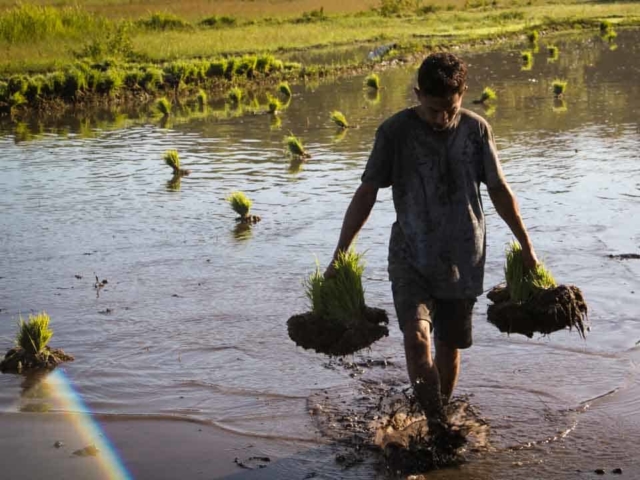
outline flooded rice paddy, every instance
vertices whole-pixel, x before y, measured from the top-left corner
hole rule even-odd
[[[365,289],[368,303],[392,313],[391,335],[348,361],[375,363],[369,368],[348,368],[296,347],[286,333],[286,319],[308,309],[301,282],[317,261],[326,265],[337,241],[343,214],[362,173],[377,125],[390,114],[413,103],[415,68],[399,67],[380,72],[383,88],[377,97],[362,89],[363,76],[293,87],[294,96],[277,127],[267,115],[203,116],[165,126],[104,112],[101,122],[67,118],[17,125],[5,122],[0,133],[0,333],[2,349],[11,347],[18,316],[45,309],[50,314],[55,333],[52,343],[77,357],[63,369],[92,412],[122,415],[140,414],[189,418],[253,437],[274,438],[273,456],[284,441],[294,445],[299,453],[265,469],[274,478],[300,478],[312,471],[320,478],[382,478],[371,459],[346,470],[335,461],[331,441],[311,410],[319,395],[346,410],[364,384],[407,386],[402,349],[386,273],[386,248],[394,215],[390,191],[383,192],[356,245],[366,253]],[[639,31],[619,31],[615,50],[596,36],[543,38],[531,70],[521,70],[520,44],[497,51],[462,55],[469,62],[470,86],[464,105],[488,117],[494,129],[505,172],[518,197],[537,252],[560,282],[580,285],[589,304],[592,328],[585,342],[573,331],[532,339],[501,334],[486,321],[486,298],[475,306],[474,347],[463,353],[459,389],[490,425],[490,448],[475,454],[459,469],[434,472],[429,478],[583,478],[595,469],[633,468],[640,438],[640,314],[640,261],[609,258],[609,254],[640,253],[640,136]],[[19,376],[1,375],[0,410],[48,410],[48,391],[31,394]],[[488,220],[488,252],[485,289],[501,281],[504,248],[511,236],[485,197]],[[244,190],[255,203],[252,212],[262,217],[260,224],[239,228],[224,198],[233,190]],[[290,130],[302,139],[313,158],[298,168],[291,168],[281,140]],[[176,186],[161,156],[167,149],[178,149],[184,167],[193,171]],[[337,108],[358,128],[339,133],[328,117]],[[489,85],[499,97],[488,109],[471,103]],[[550,83],[557,77],[569,81],[564,100],[554,100]],[[546,44],[559,46],[559,59],[548,62]],[[96,277],[109,283],[95,290]]]

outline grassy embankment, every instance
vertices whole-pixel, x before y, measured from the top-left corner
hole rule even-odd
[[[0,111],[13,112],[32,107],[48,109],[56,103],[85,103],[98,99],[112,102],[134,97],[148,98],[169,93],[175,99],[198,88],[225,91],[235,85],[271,84],[283,78],[292,80],[362,67],[338,65],[324,66],[287,63],[275,57],[289,50],[352,44],[356,42],[394,43],[399,44],[386,57],[442,46],[511,37],[534,28],[545,29],[597,28],[603,18],[620,25],[640,25],[640,5],[636,3],[569,3],[561,5],[539,2],[481,3],[473,1],[429,4],[404,0],[380,0],[366,4],[377,8],[358,11],[364,2],[308,0],[296,2],[258,0],[250,2],[223,0],[214,4],[203,0],[178,3],[174,10],[185,17],[172,13],[140,14],[141,3],[114,0],[107,3],[87,0],[73,7],[36,6],[32,4],[6,8],[6,0],[0,0],[0,47],[5,53],[0,61]],[[155,2],[146,2],[145,9],[153,8]],[[332,6],[324,10],[322,3]],[[302,7],[312,9],[300,13]]]

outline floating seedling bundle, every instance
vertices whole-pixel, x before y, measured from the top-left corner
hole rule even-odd
[[[518,243],[513,242],[508,250],[505,268],[506,285],[497,285],[486,296],[494,303],[488,306],[488,320],[502,332],[522,334],[530,338],[536,333],[547,334],[567,328],[571,329],[576,328],[581,337],[585,337],[588,309],[580,289],[572,285],[557,285],[550,272],[541,263],[533,270],[525,272],[523,263],[522,250]]]
[[[0,364],[0,372],[21,373],[39,369],[52,369],[62,362],[75,360],[72,356],[59,349],[52,349],[47,345],[54,333],[49,326],[50,318],[44,311],[35,315],[29,315],[29,319],[26,323],[21,317],[19,323],[19,328],[16,338],[16,346],[8,351]]]
[[[234,191],[226,199],[232,208],[239,216],[235,221],[245,224],[255,224],[261,220],[260,216],[250,214],[250,210],[253,203],[242,191]]]
[[[361,255],[352,250],[340,253],[334,264],[335,276],[325,279],[318,265],[305,284],[306,293],[311,303],[311,312],[293,316],[287,321],[289,337],[299,346],[332,356],[340,356],[352,354],[369,346],[379,339],[388,335],[388,317],[384,310],[366,306],[361,278],[364,268]]]

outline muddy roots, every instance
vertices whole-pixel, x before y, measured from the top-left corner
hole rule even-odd
[[[28,352],[21,348],[17,347],[9,350],[0,364],[0,371],[3,373],[25,373],[29,371],[41,369],[50,370],[54,369],[59,364],[68,361],[73,361],[74,357],[66,353],[60,349],[52,349],[46,346],[40,354],[35,354]]]
[[[503,285],[497,285],[486,296],[494,303],[488,306],[488,321],[496,325],[501,332],[522,334],[530,338],[536,333],[547,334],[567,328],[571,329],[575,328],[583,339],[588,328],[587,323],[588,308],[581,291],[578,287],[571,285],[561,285],[552,289],[542,290],[523,303],[511,302],[507,288]]]
[[[388,317],[384,310],[376,308],[366,307],[363,320],[347,323],[322,319],[310,312],[292,317],[287,322],[289,336],[298,346],[331,356],[342,356],[351,354],[368,347],[381,338],[388,335]]]

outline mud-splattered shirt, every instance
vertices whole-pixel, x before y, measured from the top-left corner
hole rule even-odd
[[[465,109],[461,109],[452,127],[442,131],[436,131],[421,119],[413,108],[408,108],[387,119],[377,130],[374,145],[361,180],[382,188],[391,186],[397,218],[392,227],[389,248],[389,275],[392,282],[400,276],[406,276],[407,269],[418,274],[428,290],[428,294],[441,299],[474,298],[482,294],[486,243],[485,224],[480,191],[480,182],[492,188],[505,182],[500,165],[491,128],[483,118]]]

